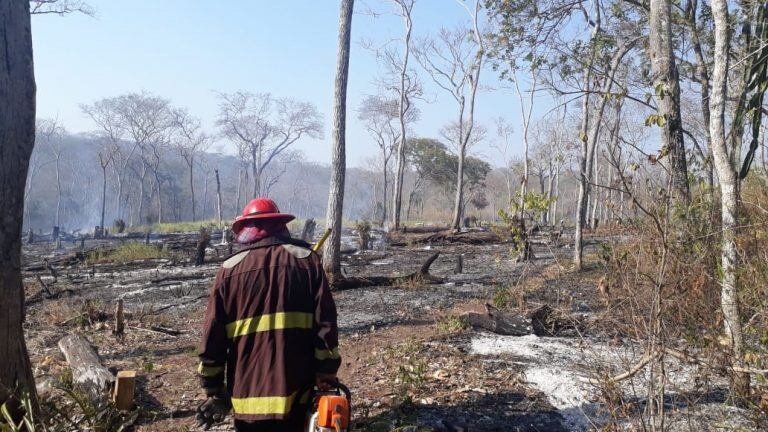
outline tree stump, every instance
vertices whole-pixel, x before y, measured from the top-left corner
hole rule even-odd
[[[30,244],[34,243],[34,232],[32,228],[29,228],[27,236],[27,243]]]
[[[210,235],[207,229],[201,227],[199,234],[199,236],[196,247],[195,264],[197,266],[203,265],[205,262],[205,253],[210,241]]]
[[[103,398],[114,381],[114,377],[107,368],[103,366],[97,354],[86,339],[79,335],[71,335],[63,338],[57,343],[71,369],[74,384],[87,393],[92,400],[99,400]]]
[[[310,219],[305,220],[302,231],[301,237],[302,241],[311,242],[314,237],[316,226],[316,221],[312,218],[308,218]]]
[[[115,407],[119,410],[126,411],[131,409],[134,404],[134,397],[136,373],[135,371],[118,371],[113,396],[113,400]]]
[[[123,299],[118,299],[116,304],[115,313],[115,327],[113,331],[114,335],[121,339],[124,335],[124,330],[125,326],[124,321],[124,306]]]
[[[463,256],[462,254],[458,254],[456,258],[456,263],[454,273],[457,274],[461,274],[463,271]]]

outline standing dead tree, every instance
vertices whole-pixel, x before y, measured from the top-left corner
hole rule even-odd
[[[474,115],[480,76],[485,55],[485,47],[483,37],[479,27],[479,13],[482,2],[476,0],[472,11],[467,7],[472,20],[472,28],[458,27],[453,30],[442,28],[437,37],[422,40],[414,50],[415,57],[437,85],[451,95],[458,104],[458,116],[456,124],[458,128],[458,162],[454,205],[451,228],[458,231],[461,227],[462,211],[464,200],[464,172],[466,155],[475,125]]]
[[[300,139],[306,137],[318,139],[322,137],[322,128],[321,115],[313,104],[286,98],[275,99],[270,93],[252,93],[244,91],[232,93],[219,93],[219,116],[216,123],[222,134],[236,143],[240,154],[247,157],[253,176],[253,196],[263,195],[263,172],[275,159]]]

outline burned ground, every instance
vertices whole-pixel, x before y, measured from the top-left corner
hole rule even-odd
[[[439,285],[412,281],[401,285],[367,287],[336,292],[344,363],[339,376],[353,390],[356,430],[379,431],[402,430],[543,431],[586,430],[609,421],[612,415],[596,388],[583,383],[583,379],[622,370],[642,353],[629,341],[614,338],[599,322],[603,304],[597,290],[600,268],[576,274],[565,270],[569,250],[540,242],[534,246],[535,260],[516,264],[509,244],[412,244],[345,255],[344,272],[348,277],[403,276],[413,272],[433,253],[441,252],[430,272],[444,279]],[[157,257],[120,263],[103,259],[105,252],[128,240],[90,241],[82,252],[77,242],[55,252],[47,242],[25,246],[25,281],[28,297],[26,335],[39,385],[44,395],[57,394],[56,385],[68,368],[56,344],[65,334],[84,334],[97,349],[105,365],[112,370],[137,370],[139,374],[136,401],[139,414],[132,428],[138,431],[171,431],[194,430],[194,410],[204,397],[196,378],[196,349],[207,293],[220,261],[227,253],[225,245],[208,249],[208,265],[191,266],[194,235],[163,236],[151,240],[159,252]],[[529,311],[545,304],[558,314],[563,330],[552,336],[500,336],[469,328],[464,317],[467,312],[483,313],[489,303],[509,311]],[[736,415],[716,397],[722,386],[703,389],[685,385],[695,374],[685,365],[669,364],[679,369],[680,394],[697,395],[699,414],[679,414],[680,430]],[[111,334],[114,304],[120,298],[126,304],[127,333],[120,339]],[[455,274],[457,256],[463,255],[463,273]],[[643,400],[637,397],[632,409],[641,410]],[[679,401],[671,400],[670,407],[682,411]],[[231,430],[223,424],[215,430]],[[633,389],[626,389],[630,401]]]

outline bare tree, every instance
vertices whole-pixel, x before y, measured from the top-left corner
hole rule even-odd
[[[84,114],[88,115],[100,130],[98,134],[110,142],[112,150],[111,157],[112,161],[111,166],[116,181],[115,204],[115,214],[116,218],[122,218],[123,187],[124,187],[126,171],[139,144],[135,141],[125,150],[122,145],[122,140],[126,132],[124,125],[126,121],[120,116],[119,107],[119,100],[115,98],[107,98],[95,102],[91,105],[81,105],[80,107]]]
[[[483,36],[479,27],[479,14],[481,2],[476,0],[472,11],[466,6],[472,20],[472,28],[460,27],[453,30],[441,29],[436,39],[430,38],[423,40],[414,52],[416,59],[429,74],[435,83],[453,97],[458,105],[458,118],[456,123],[459,128],[458,164],[453,215],[451,225],[454,230],[459,230],[461,225],[464,188],[464,171],[467,148],[472,136],[475,123],[474,115],[476,99],[485,51]]]
[[[30,10],[31,14],[38,15],[53,14],[61,16],[71,13],[80,13],[91,16],[95,14],[95,10],[89,5],[86,2],[78,0],[30,0]]]
[[[0,309],[0,357],[4,366],[0,369],[0,404],[10,400],[11,409],[18,407],[13,401],[18,401],[23,392],[29,395],[33,404],[33,409],[37,410],[36,390],[22,325],[24,321],[24,289],[21,272],[21,235],[24,201],[25,182],[27,178],[29,160],[35,143],[36,88],[34,72],[29,0],[5,0],[0,6],[0,63],[0,124],[0,176],[3,200],[0,230]]]
[[[412,29],[413,29],[412,13],[416,0],[391,0],[398,6],[399,16],[404,20],[405,32],[403,39],[403,51],[401,56],[391,56],[392,59],[402,57],[400,62],[391,61],[390,64],[396,64],[399,71],[399,86],[397,92],[399,97],[398,110],[398,116],[400,127],[400,134],[397,149],[397,169],[396,173],[392,208],[393,214],[392,220],[394,229],[399,229],[402,203],[402,195],[406,158],[407,132],[408,117],[412,109],[412,97],[421,93],[420,85],[414,74],[409,72],[408,65],[410,57]]]
[[[56,187],[57,197],[53,223],[53,227],[60,227],[60,221],[62,197],[61,162],[63,151],[63,139],[66,132],[56,119],[40,119],[37,123],[37,135],[39,143],[49,148],[53,156],[53,162],[55,170]]]
[[[189,176],[189,182],[191,201],[192,220],[197,221],[194,182],[194,168],[197,156],[201,153],[206,151],[211,142],[208,136],[202,131],[202,127],[199,119],[190,115],[186,109],[175,109],[172,113],[175,132],[173,139],[173,144],[187,165]]]
[[[375,141],[381,152],[383,188],[383,207],[381,224],[385,223],[387,219],[387,201],[389,196],[388,192],[390,164],[391,157],[395,151],[395,147],[399,146],[401,131],[395,123],[398,119],[399,111],[397,100],[386,99],[382,96],[368,96],[362,102],[358,112],[358,119],[362,121],[369,134]]]
[[[217,123],[223,135],[235,142],[240,150],[240,154],[245,155],[249,158],[254,181],[253,196],[263,195],[262,173],[275,158],[304,136],[317,139],[322,137],[321,115],[313,104],[286,98],[275,99],[270,93],[254,93],[239,91],[231,94],[219,93],[219,112]]]
[[[107,168],[111,163],[118,148],[116,145],[111,145],[107,144],[98,152],[98,156],[100,167],[102,171],[102,203],[99,230],[95,232],[96,237],[100,237],[104,234],[105,230],[106,195],[107,183]]]
[[[720,271],[721,277],[721,305],[724,321],[725,335],[731,349],[733,366],[743,367],[744,352],[742,327],[740,318],[739,305],[737,267],[738,254],[736,240],[736,230],[739,224],[738,212],[739,207],[737,167],[732,164],[728,152],[725,129],[725,110],[728,92],[728,76],[730,49],[730,35],[728,5],[726,0],[712,0],[711,5],[715,28],[715,44],[713,52],[714,61],[712,79],[712,90],[710,100],[710,130],[714,163],[721,189],[722,234]],[[732,392],[740,396],[748,395],[750,380],[748,374],[733,371],[731,375]]]
[[[332,283],[341,277],[340,254],[344,191],[346,171],[345,135],[346,129],[346,101],[350,54],[351,29],[354,4],[354,0],[342,0],[340,11],[338,46],[334,97],[331,167],[331,181],[326,218],[328,226],[332,231],[324,247],[323,260],[323,266]]]

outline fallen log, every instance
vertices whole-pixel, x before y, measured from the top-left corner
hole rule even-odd
[[[455,233],[450,231],[444,231],[424,236],[416,237],[409,239],[410,244],[465,244],[476,245],[498,243],[502,243],[503,239],[493,232],[479,231],[472,231]],[[402,246],[406,245],[405,239],[399,239],[390,243],[394,246]]]
[[[473,313],[469,313],[465,315],[466,322],[474,327],[478,327],[500,335],[517,336],[525,336],[533,333],[533,327],[531,323],[531,319],[521,315],[507,313],[489,305],[486,305],[486,314]]]
[[[58,343],[58,345],[71,369],[74,384],[88,394],[91,399],[96,400],[100,400],[108,396],[110,387],[114,381],[114,377],[110,371],[102,365],[98,356],[88,341],[83,337],[79,335],[70,335],[61,339]]]
[[[394,286],[410,284],[415,282],[429,284],[438,284],[443,282],[443,279],[432,275],[428,272],[431,266],[441,253],[437,252],[430,256],[422,265],[419,270],[406,276],[393,277],[389,276],[349,277],[343,277],[335,279],[332,283],[332,289],[337,290],[344,290],[374,286]]]

